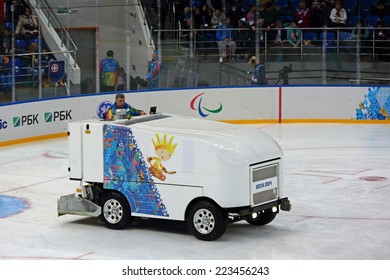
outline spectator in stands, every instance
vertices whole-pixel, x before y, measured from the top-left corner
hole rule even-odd
[[[374,15],[385,16],[390,14],[390,1],[388,0],[374,0],[373,3],[372,10],[371,8],[371,13]]]
[[[100,89],[102,92],[113,91],[115,90],[115,86],[117,85],[118,71],[120,66],[118,61],[114,58],[114,53],[111,49],[106,52],[106,58],[105,58],[101,61],[99,65],[100,75]]]
[[[286,38],[287,44],[285,45],[284,52],[285,56],[283,57],[287,60],[297,60],[300,55],[301,51],[300,52],[301,47],[302,37],[302,30],[298,27],[296,22],[292,20],[289,27],[286,27],[287,33]]]
[[[291,25],[288,29],[287,27],[287,35],[286,35],[288,43],[295,48],[297,48],[301,45],[300,44],[302,37],[302,30],[299,28],[298,27],[296,22],[292,20]]]
[[[203,4],[200,8],[196,8],[196,11],[194,19],[195,20],[196,36],[197,49],[200,54],[205,54],[204,59],[208,54],[209,50],[215,42],[214,32],[211,32],[211,20],[212,12],[208,9],[207,5]]]
[[[236,1],[232,2],[230,8],[226,13],[226,17],[231,19],[231,26],[235,29],[238,25],[239,20],[245,16],[245,15],[241,8],[239,7],[237,2]]]
[[[253,52],[249,54],[251,55],[255,54],[254,51],[256,47],[256,41],[258,40],[260,47],[264,47],[265,45],[265,38],[263,30],[264,28],[264,18],[259,18],[254,24],[250,26],[250,42]]]
[[[269,27],[267,33],[268,37],[267,37],[269,45],[271,46],[278,47],[282,46],[284,42],[286,39],[286,31],[283,27],[282,21],[280,20],[276,20],[275,23],[270,26]]]
[[[24,14],[25,10],[28,6],[25,2],[26,1],[16,0],[7,0],[5,1],[6,5],[6,21],[8,22],[12,22],[12,15],[13,17],[15,26],[17,24],[20,16]],[[14,11],[12,14],[11,9],[11,5],[14,5]]]
[[[147,81],[149,90],[150,89],[155,89],[159,87],[159,83],[160,69],[161,66],[159,58],[159,52],[158,50],[154,50],[152,57],[152,61],[150,63],[148,67],[148,70],[145,79]]]
[[[206,5],[204,5],[195,9],[194,20],[194,28],[197,29],[209,29],[211,25],[211,17],[212,15],[210,9],[209,11]]]
[[[39,47],[38,43],[31,43],[29,47],[29,52],[31,55],[28,63],[27,64],[27,72],[31,77],[32,87],[37,88],[39,84],[39,79],[43,77],[45,70],[43,67],[44,66],[41,59],[41,71],[39,71]]]
[[[42,74],[41,72],[43,84],[44,87],[48,87],[50,86],[50,82],[48,78],[49,70],[49,64],[51,60],[55,60],[55,59],[54,55],[48,52],[48,50],[43,48],[41,54],[41,64]]]
[[[336,28],[342,27],[346,27],[347,17],[347,12],[343,7],[341,2],[339,1],[338,0],[335,4],[335,6],[331,11],[330,17],[329,17],[331,22],[330,23],[330,27],[338,27]]]
[[[359,38],[362,40],[366,40],[369,38],[370,34],[369,28],[367,26],[366,27],[363,19],[359,19],[356,25],[353,29],[351,34],[351,38],[355,40]]]
[[[31,43],[28,50],[31,55],[28,62],[26,63],[27,67],[27,71],[31,77],[32,82],[32,86],[36,88],[39,84],[39,80],[42,80],[42,84],[44,87],[48,87],[52,85],[48,78],[49,70],[49,62],[55,59],[54,55],[48,52],[48,50],[43,48],[41,52],[39,52],[39,44],[35,42]],[[58,81],[58,85],[64,86],[65,85],[63,80]],[[39,72],[39,62],[41,67],[41,72]]]
[[[242,18],[239,22],[237,30],[235,30],[235,34],[232,36],[235,38],[236,44],[236,53],[240,58],[245,57],[245,59],[248,59],[250,44],[249,45],[250,41],[249,42],[250,37],[249,28],[246,23],[246,19]]]
[[[12,63],[10,63],[10,58],[12,57],[5,56],[1,49],[0,51],[0,79],[1,91],[7,93],[12,91],[12,76],[11,72],[12,68]]]
[[[221,11],[222,10],[216,9],[215,9],[211,18],[211,26],[212,28],[216,28],[217,26],[221,24],[222,26],[223,22],[223,17],[224,17]]]
[[[227,57],[228,56],[230,56],[232,62],[234,62],[235,58],[236,48],[236,44],[232,28],[234,27],[231,24],[231,20],[228,16],[225,20],[223,25],[219,25],[217,28],[216,34],[216,38],[218,46],[219,54],[219,63],[223,63],[223,59]]]
[[[105,119],[109,120],[113,120],[114,119],[118,109],[124,109],[126,117],[129,119],[133,116],[135,116],[146,115],[146,114],[143,110],[137,109],[133,107],[129,104],[125,102],[125,95],[122,93],[117,93],[115,97],[115,103],[110,106],[104,115]]]
[[[263,12],[264,24],[265,27],[269,27],[270,26],[276,22],[276,20],[281,19],[280,16],[280,7],[275,5],[271,2],[268,2]]]
[[[256,20],[256,5],[254,4],[252,4],[249,8],[246,14],[246,23],[250,26],[254,24]]]
[[[389,53],[390,45],[390,34],[389,30],[384,28],[384,22],[381,18],[377,23],[374,30],[375,48],[375,52],[380,60],[388,62],[390,61],[390,51]]]
[[[20,16],[17,25],[15,32],[15,35],[22,35],[27,39],[33,38],[37,38],[39,36],[38,23],[37,19],[36,18],[32,13],[30,8],[26,7],[23,15]]]
[[[274,61],[280,62],[283,61],[283,46],[286,40],[286,29],[284,28],[281,20],[277,20],[276,22],[267,28],[267,38],[268,46],[270,46],[269,53],[274,59]]]
[[[173,7],[174,5],[175,14],[174,12],[175,18],[175,28],[179,29],[180,23],[182,27],[183,22],[182,22],[184,15],[184,9],[187,5],[187,2],[189,1],[183,0],[174,0]]]
[[[211,23],[212,11],[204,4],[199,8],[199,12],[198,13],[195,17],[195,25],[199,26],[199,28],[203,28],[208,29],[211,27]]]
[[[297,21],[297,26],[300,28],[310,28],[311,26],[311,17],[312,15],[310,10],[307,6],[307,4],[306,0],[300,0],[298,6],[295,11],[294,14],[294,19],[296,23]]]
[[[368,50],[367,48],[370,44],[368,40],[370,39],[370,32],[369,27],[365,26],[364,20],[363,19],[359,19],[356,25],[352,30],[351,37],[354,43],[355,42],[358,40],[360,40],[361,51],[362,53],[366,53]]]
[[[328,25],[328,20],[330,15],[330,11],[328,11],[327,4],[328,2],[324,0],[317,0],[312,2],[312,8],[311,25],[312,27],[316,27],[321,28],[324,26]],[[322,31],[319,29],[315,31],[319,34]]]
[[[256,56],[252,56],[249,61],[248,63],[252,65],[253,69],[251,80],[251,85],[264,85],[268,84],[268,81],[264,64],[261,61],[257,60],[256,61]]]
[[[0,33],[0,52],[6,55],[12,54],[12,32],[10,28],[8,27],[7,26],[4,30],[4,32]]]
[[[185,6],[184,11],[183,9],[182,20],[183,25],[186,25],[186,22],[192,18],[191,9],[189,6]]]
[[[189,40],[190,38],[190,34],[191,30],[193,27],[193,21],[191,13],[191,10],[189,6],[186,6],[184,9],[180,20],[182,28],[181,37],[181,38],[185,40]]]

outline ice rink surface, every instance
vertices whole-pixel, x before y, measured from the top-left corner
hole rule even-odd
[[[74,192],[79,183],[68,179],[68,144],[66,138],[31,143],[0,148],[0,260],[28,260],[32,259],[47,260],[79,259],[100,260],[175,260],[232,260],[390,260],[390,125],[318,124],[259,125],[259,128],[273,137],[281,146],[284,152],[284,195],[290,198],[292,205],[292,212],[281,212],[271,224],[261,227],[252,226],[244,221],[229,225],[225,234],[218,240],[211,242],[200,241],[187,232],[184,223],[158,220],[138,220],[125,230],[111,230],[104,227],[97,218],[68,215],[57,217],[56,202],[59,197]]]

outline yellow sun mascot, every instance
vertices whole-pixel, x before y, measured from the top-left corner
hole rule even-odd
[[[177,145],[177,143],[173,143],[174,135],[167,141],[167,134],[164,135],[162,139],[157,132],[156,135],[156,139],[152,138],[152,142],[154,146],[157,157],[148,157],[148,161],[150,165],[149,169],[152,175],[157,178],[163,181],[167,178],[164,173],[169,174],[175,174],[177,171],[168,171],[162,164],[163,161],[169,160],[172,156]]]

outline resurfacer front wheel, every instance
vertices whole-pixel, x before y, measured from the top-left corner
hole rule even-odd
[[[200,201],[193,205],[190,210],[187,219],[187,223],[191,231],[195,237],[201,240],[210,241],[215,240],[221,237],[224,233],[227,227],[228,221],[228,216],[226,212],[222,209],[213,203],[208,201]]]

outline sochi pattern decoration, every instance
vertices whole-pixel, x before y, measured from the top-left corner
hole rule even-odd
[[[364,100],[359,103],[358,108],[356,108],[356,119],[361,120],[389,120],[390,110],[390,88],[372,87],[368,89],[368,94],[364,95]]]
[[[162,200],[159,192],[154,182],[147,165],[130,128],[110,125],[105,125],[103,130],[104,136],[104,188],[117,190],[125,195],[130,204],[132,212],[146,214],[161,216],[169,216],[168,212]]]

